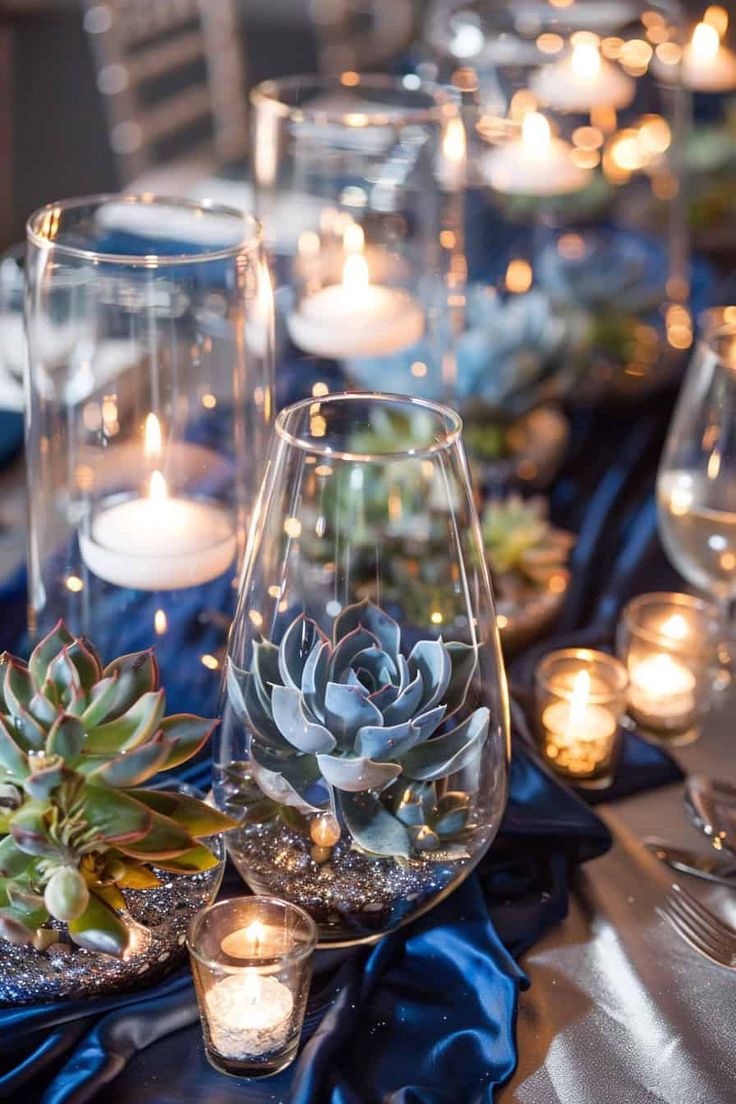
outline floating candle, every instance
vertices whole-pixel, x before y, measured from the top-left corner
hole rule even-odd
[[[736,89],[736,55],[722,44],[718,29],[709,22],[701,22],[696,25],[691,39],[683,52],[681,68],[681,79],[686,86],[696,91],[720,93]]]
[[[98,577],[117,586],[148,591],[172,590],[201,585],[223,574],[232,563],[236,550],[236,538],[231,517],[228,511],[216,504],[180,497],[169,498],[164,478],[158,470],[151,475],[148,496],[118,501],[103,507],[93,519],[89,534],[80,534],[80,549],[85,564]]]
[[[541,103],[557,110],[586,113],[592,109],[604,107],[616,110],[625,108],[633,101],[636,89],[635,82],[616,64],[601,58],[596,36],[586,37],[575,42],[569,56],[540,67],[531,82],[531,88]]]
[[[509,194],[522,194],[542,196],[570,193],[584,188],[590,179],[590,170],[580,168],[571,161],[572,148],[568,142],[552,136],[549,123],[543,114],[529,111],[523,118],[520,138],[488,151],[483,158],[486,177],[496,191]]]
[[[346,358],[388,355],[417,343],[424,334],[425,323],[424,312],[417,300],[406,290],[371,284],[368,266],[363,253],[351,253],[345,258],[342,283],[328,286],[308,295],[288,318],[288,329],[294,343],[308,353],[329,358]]]

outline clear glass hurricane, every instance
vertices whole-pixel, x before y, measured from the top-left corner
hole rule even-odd
[[[716,600],[721,610],[725,644],[722,650],[723,660],[733,662],[733,611],[736,600],[736,324],[726,324],[706,332],[695,352],[679,397],[660,464],[657,486],[659,529],[664,546],[672,563],[688,582]]]
[[[307,908],[318,924],[322,943],[342,944],[376,938],[435,904],[468,874],[494,838],[506,803],[509,709],[491,589],[457,415],[440,404],[393,395],[351,393],[298,403],[280,413],[249,542],[229,648],[226,704],[215,756],[215,791],[219,804],[242,815],[242,827],[229,835],[230,854],[253,892],[275,894]]]

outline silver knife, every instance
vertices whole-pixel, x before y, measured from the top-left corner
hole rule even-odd
[[[723,860],[715,856],[704,857],[656,838],[649,837],[641,841],[653,855],[673,869],[709,881],[736,889],[736,861]]]

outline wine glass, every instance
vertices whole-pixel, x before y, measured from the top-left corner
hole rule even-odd
[[[710,595],[717,602],[721,615],[721,637],[729,643],[733,638],[733,616],[736,597],[736,324],[724,324],[706,332],[697,347],[679,397],[659,467],[657,490],[659,528],[664,547],[672,563],[689,583]],[[732,644],[721,645],[721,661],[732,667]]]
[[[249,541],[229,647],[227,703],[215,750],[215,794],[220,805],[242,815],[243,827],[229,834],[233,860],[254,893],[275,893],[307,909],[318,923],[322,943],[343,944],[376,938],[433,905],[467,875],[494,838],[505,806],[508,726],[506,685],[487,566],[470,487],[458,415],[438,403],[386,394],[345,393],[295,404],[280,414]]]

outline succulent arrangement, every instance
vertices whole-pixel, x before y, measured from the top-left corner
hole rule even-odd
[[[312,619],[300,614],[288,625],[278,646],[267,639],[255,643],[250,671],[228,664],[228,691],[234,709],[251,731],[249,766],[254,786],[246,801],[246,816],[256,822],[279,816],[310,831],[312,840],[326,852],[340,839],[343,825],[354,848],[370,856],[407,858],[430,855],[451,841],[464,840],[472,831],[470,793],[447,790],[447,777],[477,764],[489,730],[490,712],[480,706],[454,727],[446,722],[464,705],[478,662],[474,646],[437,639],[418,640],[407,657],[401,651],[401,629],[382,608],[367,600],[345,607],[334,620],[330,640]]]
[[[165,697],[153,651],[122,656],[105,666],[89,640],[72,635],[61,623],[33,649],[27,665],[7,652],[0,657],[0,936],[16,944],[32,943],[40,950],[58,939],[61,925],[78,947],[123,956],[129,941],[124,890],[154,888],[160,881],[154,869],[175,874],[195,874],[212,868],[218,861],[202,839],[233,826],[235,821],[195,799],[177,792],[142,788],[157,772],[180,766],[203,747],[215,723],[187,713],[165,717]]]

